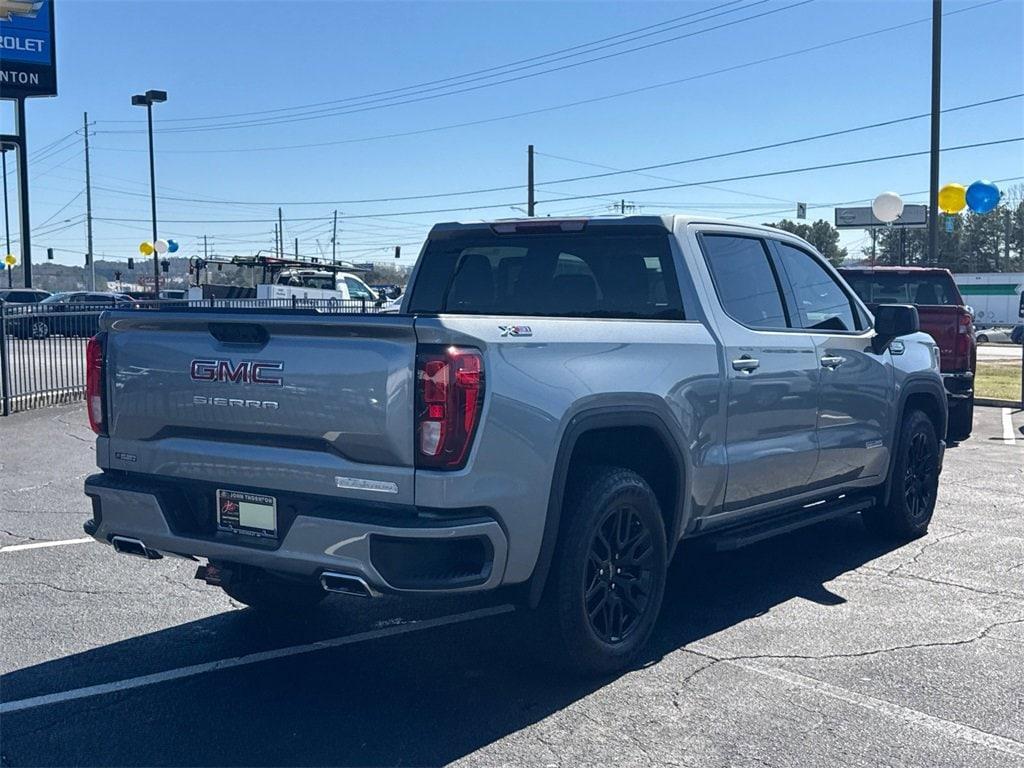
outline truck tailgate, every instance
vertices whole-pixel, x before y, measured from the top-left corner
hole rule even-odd
[[[970,367],[969,358],[957,350],[957,340],[958,326],[963,310],[957,306],[929,305],[917,305],[921,331],[928,333],[934,340],[939,348],[940,354],[941,368],[943,372],[965,370]]]
[[[413,421],[416,342],[412,317],[351,315],[185,311],[113,313],[104,319],[107,337],[108,435],[105,457],[101,440],[99,461],[103,467],[221,484],[225,487],[277,489],[405,504],[413,504]]]

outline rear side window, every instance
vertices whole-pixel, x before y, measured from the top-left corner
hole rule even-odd
[[[709,234],[702,234],[700,239],[716,290],[724,310],[734,319],[748,327],[770,329],[788,327],[788,322],[777,280],[764,241],[759,238]]]
[[[541,234],[497,234],[489,230],[474,229],[439,235],[428,243],[410,299],[410,312],[565,317],[662,319],[683,319],[684,315],[667,232],[596,232],[592,229],[577,233]]]
[[[827,270],[810,254],[782,242],[776,241],[780,262],[792,288],[799,325],[808,330],[853,331],[859,327],[850,298]]]
[[[841,273],[865,304],[873,305],[890,303],[924,305],[960,305],[962,301],[951,276],[938,274],[917,274],[910,272],[894,272],[860,273],[853,270]]]

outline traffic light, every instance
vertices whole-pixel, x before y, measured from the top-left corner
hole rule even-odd
[[[135,258],[129,257],[127,261],[127,265],[129,270],[133,270],[134,268],[134,259]]]
[[[162,272],[167,273],[169,272],[169,268],[170,264],[169,260],[163,259],[165,260],[161,260],[160,264]]]
[[[52,261],[54,258],[54,250],[52,247],[48,247],[47,250],[47,259]]]
[[[91,256],[88,252],[84,256],[85,266],[90,266],[92,261]]]
[[[401,246],[395,246],[395,257],[396,259],[400,258],[401,250]]]

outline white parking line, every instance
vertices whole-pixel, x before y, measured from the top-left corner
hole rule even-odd
[[[938,734],[974,744],[995,751],[1024,758],[1024,743],[1016,740],[987,732],[959,722],[933,715],[872,696],[843,688],[796,672],[773,666],[758,660],[733,660],[726,657],[723,662],[831,698],[930,730]],[[709,646],[699,642],[690,648],[700,651]],[[722,658],[717,648],[712,656]]]
[[[1003,440],[1011,444],[1015,444],[1016,442],[1011,414],[1011,409],[1003,407],[1002,412]]]
[[[78,544],[92,543],[96,540],[90,537],[86,537],[76,539],[53,541],[43,541],[0,547],[0,552],[10,552],[35,549],[62,546]]]
[[[236,668],[264,662],[358,643],[363,641],[395,636],[447,625],[508,613],[516,609],[511,605],[501,605],[458,614],[388,627],[301,645],[286,647],[225,659],[218,660],[127,679],[18,700],[0,703],[0,715],[48,705],[142,687],[199,675],[206,673]]]

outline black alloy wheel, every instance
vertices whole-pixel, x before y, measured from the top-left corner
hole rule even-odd
[[[654,578],[654,554],[652,534],[637,511],[628,504],[609,511],[598,526],[591,540],[583,586],[586,609],[591,628],[600,639],[609,644],[622,642],[635,630],[646,611],[651,597]]]

